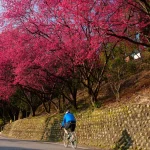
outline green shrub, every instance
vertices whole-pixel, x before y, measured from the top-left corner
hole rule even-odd
[[[142,54],[143,56],[143,62],[150,64],[150,51],[147,51]]]
[[[4,120],[0,119],[0,125],[3,125],[3,121]]]
[[[129,61],[127,64],[127,68],[126,68],[128,73],[131,74],[132,74],[136,73],[137,67],[135,61]]]
[[[96,101],[94,104],[95,109],[96,108],[100,108],[102,104],[102,102],[100,101]]]

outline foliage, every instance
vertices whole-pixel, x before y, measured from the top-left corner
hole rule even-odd
[[[4,120],[0,119],[0,126],[3,125],[3,121]]]
[[[116,100],[119,100],[120,98],[120,92],[123,80],[124,78],[125,80],[127,73],[126,75],[127,70],[126,69],[126,65],[127,65],[125,61],[125,54],[123,53],[124,49],[125,48],[120,47],[116,47],[116,48],[113,52],[113,56],[111,60],[109,62],[107,70],[107,76],[106,74],[107,80],[108,82],[112,91],[116,98]]]
[[[29,109],[29,105],[28,107],[27,103],[23,102],[25,101],[25,99],[23,95],[20,90],[17,90],[16,93],[13,93],[15,94],[10,97],[10,103],[12,107],[16,107],[21,110],[28,110]]]
[[[126,68],[127,66],[127,73],[130,75],[135,74],[137,70],[137,66],[135,61],[130,61],[128,62]]]

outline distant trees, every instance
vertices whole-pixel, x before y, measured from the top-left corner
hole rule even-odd
[[[118,47],[114,49],[113,54],[110,61],[109,61],[106,73],[107,81],[111,89],[111,90],[115,96],[116,97],[116,101],[118,101],[120,98],[120,94],[123,82],[124,82],[124,79],[126,79],[128,70],[127,69],[127,63],[125,61],[125,44],[124,47],[118,45]]]

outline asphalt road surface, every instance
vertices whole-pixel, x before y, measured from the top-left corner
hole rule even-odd
[[[0,137],[0,150],[73,150],[70,145],[68,148],[66,148],[62,145],[64,144],[59,143],[43,142],[35,141],[21,140],[8,138],[1,136]],[[78,147],[77,150],[94,150],[92,149],[80,147]]]

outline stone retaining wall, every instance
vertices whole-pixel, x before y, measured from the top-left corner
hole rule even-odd
[[[37,140],[41,140],[44,133],[46,124],[45,123],[46,118],[42,118],[42,119],[38,117],[33,117],[35,118],[31,118],[21,119],[16,121],[8,124],[6,125],[5,126],[3,131],[2,134],[6,136],[20,139],[28,139]]]
[[[92,146],[97,146],[103,148],[103,150],[106,149],[125,150],[129,149],[134,150],[150,150],[150,105],[148,104],[146,105],[139,105],[125,106],[121,108],[111,109],[106,109],[99,112],[94,113],[87,116],[82,116],[82,114],[78,120],[78,127],[77,129],[79,141],[82,144],[84,144]]]
[[[140,104],[138,105],[134,105],[124,106],[117,108],[112,108],[100,110],[96,110],[92,112],[83,112],[76,115],[77,119],[77,126],[76,130],[79,144],[84,145],[95,147],[99,147],[105,150],[111,150],[109,149],[118,150],[150,150],[150,104]],[[17,122],[12,124],[5,127],[4,133],[12,137],[16,137],[26,139],[32,139],[38,137],[36,140],[60,141],[61,141],[62,137],[62,132],[60,132],[60,124],[62,116],[57,117],[48,117],[40,123],[37,120],[36,127],[31,128],[28,124],[26,130],[20,129]],[[25,135],[24,131],[29,131]],[[25,118],[21,122],[24,123]],[[38,134],[38,136],[35,135]]]

